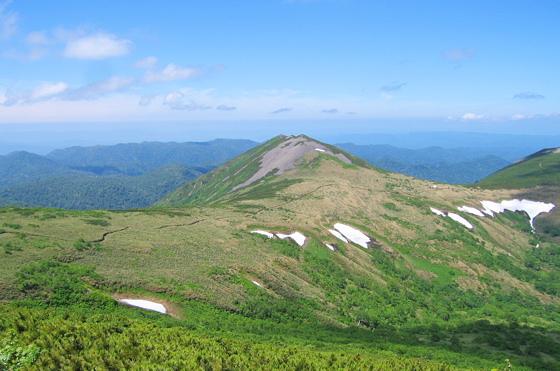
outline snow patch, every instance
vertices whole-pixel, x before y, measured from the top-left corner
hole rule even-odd
[[[306,236],[305,236],[299,232],[295,232],[289,235],[283,234],[276,234],[277,237],[281,239],[290,238],[294,241],[300,246],[303,246],[305,242],[306,238]]]
[[[458,207],[458,210],[478,216],[484,217],[485,216],[483,212],[473,207],[465,206],[461,206],[463,207]]]
[[[315,148],[316,151],[323,152],[327,152],[323,149],[319,148]]]
[[[251,231],[251,233],[260,234],[265,236],[269,238],[273,238],[274,236],[275,235],[271,233],[266,231],[258,230],[254,230],[256,231]]]
[[[474,228],[472,224],[466,220],[466,219],[459,215],[454,213],[448,213],[447,216],[463,225],[468,228],[471,229],[473,229]]]
[[[339,232],[339,231],[331,229],[329,229],[329,232],[339,239],[346,243],[350,242]]]
[[[431,207],[430,206],[430,210],[434,213],[441,216],[445,216],[447,215],[443,212],[435,208]]]
[[[251,282],[260,287],[262,287],[262,285],[256,281],[251,281]]]
[[[368,243],[372,241],[367,235],[356,229],[347,225],[340,223],[336,223],[333,227],[337,230],[349,240],[367,249],[368,247]]]
[[[530,219],[530,226],[534,229],[533,221],[535,217],[544,212],[550,212],[555,206],[554,204],[537,201],[523,200],[515,199],[513,200],[504,200],[500,203],[489,201],[480,201],[484,208],[484,212],[488,213],[493,216],[493,213],[501,213],[507,210],[515,212],[519,211],[523,211],[527,213]]]
[[[325,244],[330,250],[335,251],[335,249],[332,245],[328,244]]]
[[[431,207],[430,206],[430,210],[434,213],[441,216],[445,217],[449,217],[454,220],[458,222],[466,227],[470,229],[474,229],[473,225],[464,218],[457,214],[453,213],[446,213],[435,208]]]
[[[145,300],[137,299],[120,299],[119,302],[122,302],[128,305],[129,305],[149,310],[155,311],[166,314],[167,313],[167,309],[161,304]]]

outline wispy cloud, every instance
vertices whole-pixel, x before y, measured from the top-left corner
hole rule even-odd
[[[219,105],[215,108],[218,110],[223,111],[229,111],[236,110],[237,107],[233,106]]]
[[[473,113],[466,113],[468,114],[464,114],[461,118],[461,120],[466,121],[477,120],[481,120],[487,118],[483,115],[481,115]]]
[[[379,90],[383,92],[394,92],[399,90],[406,85],[406,83],[402,83],[396,82],[395,83],[388,85],[382,86]]]
[[[189,98],[180,92],[172,92],[167,95],[164,99],[163,104],[169,107],[174,110],[183,110],[192,111],[203,110],[207,110],[212,108],[211,106],[198,104],[193,100]]]
[[[38,86],[31,92],[30,97],[31,100],[36,101],[44,99],[58,95],[62,93],[68,89],[69,85],[61,81],[56,83],[43,83]]]
[[[6,9],[11,2],[11,0],[8,0],[0,3],[0,40],[6,40],[10,38],[14,34],[16,30],[16,24],[18,20],[17,14],[12,12],[7,11]]]
[[[447,60],[450,65],[457,69],[460,68],[465,61],[472,58],[475,53],[475,48],[469,48],[467,49],[459,49],[447,50],[442,53],[443,57]]]
[[[187,67],[187,68],[179,66],[175,64],[168,64],[165,68],[158,70],[148,70],[142,78],[142,82],[147,83],[166,82],[182,80],[194,77],[200,75],[201,71],[197,68]]]
[[[153,69],[157,68],[157,66],[158,58],[151,56],[146,58],[145,58],[134,63],[132,66],[136,68],[147,69]]]
[[[535,99],[537,100],[544,99],[546,98],[542,95],[529,92],[522,92],[517,94],[516,94],[512,97],[515,99],[529,99],[527,100]]]
[[[92,99],[103,95],[107,93],[128,90],[132,86],[134,79],[129,77],[115,76],[108,79],[102,80],[71,91],[67,95],[70,100],[84,99]]]
[[[475,52],[475,49],[471,48],[467,48],[469,49],[459,49],[447,50],[442,53],[444,58],[452,62],[459,62],[468,59],[472,58]]]
[[[292,110],[292,108],[288,108],[287,107],[283,108],[276,110],[270,113],[273,114],[278,114],[290,111]]]
[[[339,109],[334,108],[332,109],[325,109],[321,111],[322,113],[333,114],[340,112],[337,110]]]
[[[54,83],[50,82],[43,82],[30,91],[21,91],[7,90],[2,99],[2,104],[6,106],[25,105],[39,102],[51,99],[55,99],[68,89],[68,85],[63,82],[58,82]]]
[[[99,32],[94,34],[81,37],[68,41],[63,52],[63,56],[70,58],[100,60],[112,57],[116,57],[126,55],[129,53],[132,46],[132,41],[125,39],[120,39],[115,35],[103,32]]]

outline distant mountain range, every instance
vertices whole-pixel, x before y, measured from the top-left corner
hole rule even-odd
[[[0,156],[0,206],[12,205],[53,207],[71,209],[126,209],[146,206],[156,201],[182,184],[207,172],[258,144],[248,140],[238,140],[218,139],[210,142],[163,143],[149,142],[109,146],[73,147],[54,151],[44,156],[21,151]]]
[[[122,209],[148,206],[180,185],[196,178],[259,144],[249,140],[216,139],[208,142],[163,143],[159,142],[132,143],[103,146],[80,147],[76,146],[53,151],[43,156],[23,151],[17,151],[0,157],[0,206],[13,205],[54,207],[71,209],[94,208]],[[487,148],[477,147],[445,148],[433,146],[419,149],[406,149],[384,144],[366,145],[343,143],[336,146],[365,160],[376,167],[422,179],[451,184],[467,184],[474,183],[507,166],[514,161],[532,152],[519,154],[522,149],[510,147]]]

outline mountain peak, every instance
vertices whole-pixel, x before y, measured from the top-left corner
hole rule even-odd
[[[275,147],[263,154],[260,160],[260,167],[249,179],[233,187],[232,191],[245,187],[264,177],[269,174],[282,175],[285,171],[297,169],[301,164],[297,164],[296,161],[312,151],[316,151],[329,154],[334,156],[348,164],[352,164],[352,161],[342,153],[334,153],[332,149],[328,146],[304,135],[297,136],[285,136],[285,140],[281,142]]]
[[[356,165],[371,168],[367,163],[333,146],[322,143],[305,135],[278,135],[278,136],[248,151],[218,168],[194,181],[186,184],[159,202],[155,206],[162,206],[212,203],[233,192],[257,183],[264,182],[269,178],[278,176],[301,167],[322,156],[328,156],[338,162],[349,165]]]

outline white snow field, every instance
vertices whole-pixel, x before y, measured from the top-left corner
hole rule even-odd
[[[335,248],[331,245],[329,244],[325,244],[330,250],[335,251]]]
[[[255,231],[251,231],[251,233],[260,234],[265,236],[269,238],[273,238],[275,236],[271,233],[266,231],[256,230]]]
[[[371,240],[367,235],[356,229],[347,225],[341,223],[337,223],[333,226],[337,230],[345,237],[349,240],[367,249],[368,248],[368,244]]]
[[[445,216],[447,215],[443,212],[435,208],[431,207],[430,206],[430,210],[434,213],[441,216]]]
[[[305,236],[299,232],[295,232],[289,235],[283,234],[278,234],[277,232],[276,236],[281,239],[290,238],[296,242],[299,246],[303,246],[305,242],[306,238],[306,236]]]
[[[507,210],[515,212],[518,211],[523,211],[527,213],[530,219],[530,224],[532,228],[534,228],[533,223],[535,217],[541,213],[546,212],[550,212],[555,206],[554,204],[537,201],[523,200],[513,199],[515,200],[504,200],[500,203],[489,201],[481,201],[485,212],[493,216],[493,213],[501,213]]]
[[[476,208],[467,206],[458,207],[458,210],[464,212],[472,214],[477,216],[484,217],[487,215],[494,217],[494,213],[501,213],[507,210],[515,212],[519,211],[523,211],[527,213],[530,219],[530,224],[534,231],[533,222],[536,216],[544,212],[550,212],[555,206],[554,204],[537,201],[512,199],[514,200],[504,200],[500,203],[489,201],[481,201],[481,203],[484,208],[480,210]],[[430,207],[430,210],[435,213],[442,216],[447,216],[469,228],[472,229],[473,225],[464,218],[457,214],[451,213],[446,213],[432,207]]]
[[[453,213],[446,213],[430,206],[430,210],[434,213],[441,216],[445,217],[449,217],[459,223],[470,229],[474,229],[473,225],[460,215]]]
[[[135,299],[120,299],[119,301],[129,305],[149,310],[155,311],[166,314],[167,313],[167,309],[161,304],[153,302],[147,300]]]
[[[329,229],[329,232],[339,239],[346,243],[350,242],[339,232],[339,231],[331,229]]]
[[[460,223],[466,227],[470,229],[473,229],[474,227],[471,223],[461,216],[457,214],[453,213],[448,213],[447,216],[456,221]]]
[[[484,217],[485,215],[482,211],[473,207],[465,206],[461,206],[463,207],[458,207],[458,210],[478,216]]]

